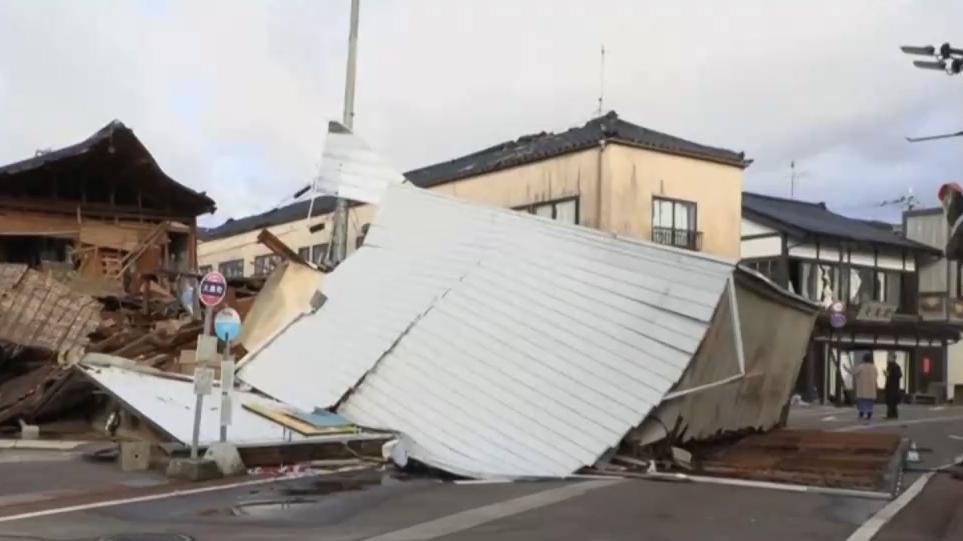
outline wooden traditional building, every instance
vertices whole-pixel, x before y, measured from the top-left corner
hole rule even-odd
[[[840,400],[851,385],[848,369],[866,352],[872,352],[882,374],[888,352],[895,352],[904,372],[903,386],[909,398],[940,400],[945,396],[947,347],[959,339],[960,327],[946,321],[935,321],[920,316],[919,271],[932,265],[941,258],[941,249],[904,237],[893,225],[850,218],[832,212],[822,203],[813,203],[748,193],[743,193],[742,263],[766,275],[779,284],[804,297],[822,303],[827,309],[818,319],[798,383],[798,391],[807,399]],[[842,304],[844,317],[832,322],[827,308],[836,303]]]
[[[0,262],[25,263],[33,267],[50,267],[90,282],[115,283],[129,289],[131,281],[161,270],[188,271],[196,269],[196,216],[215,210],[214,200],[170,179],[131,130],[119,121],[114,121],[80,143],[53,151],[38,151],[35,157],[0,167]]]

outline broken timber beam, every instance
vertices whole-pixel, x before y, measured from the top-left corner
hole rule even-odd
[[[257,238],[258,242],[262,243],[278,256],[293,262],[308,266],[308,262],[289,247],[275,235],[266,229],[262,229]]]

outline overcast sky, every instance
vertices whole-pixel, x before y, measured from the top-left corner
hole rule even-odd
[[[849,214],[898,220],[898,211],[872,205],[913,191],[927,205],[936,205],[935,190],[943,181],[961,179],[963,138],[909,145],[904,136],[963,130],[963,78],[914,69],[899,44],[963,43],[963,2],[951,0],[741,1],[474,1],[362,0],[355,130],[401,171],[445,160],[527,133],[564,130],[594,116],[600,88],[599,47],[605,43],[605,110],[615,109],[625,120],[703,143],[745,151],[755,162],[747,171],[745,189],[788,196],[790,160],[797,161],[799,198],[827,201],[833,209]],[[207,224],[268,209],[311,179],[317,170],[327,120],[341,117],[350,0],[260,1],[52,1],[0,0],[0,164],[32,156],[36,149],[74,144],[116,118],[133,128],[171,177],[214,196],[220,210]]]

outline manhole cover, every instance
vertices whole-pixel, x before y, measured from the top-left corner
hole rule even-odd
[[[126,534],[119,534],[102,537],[98,541],[194,541],[193,537],[183,534],[161,533],[130,533]]]

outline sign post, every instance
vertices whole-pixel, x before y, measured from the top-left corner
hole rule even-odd
[[[221,303],[225,298],[227,291],[226,279],[220,272],[212,271],[203,276],[198,286],[200,301],[205,307],[205,314],[203,332],[198,338],[197,353],[197,359],[198,363],[194,373],[196,401],[191,447],[191,460],[197,460],[199,443],[200,427],[203,408],[203,396],[211,392],[213,384],[213,370],[209,365],[216,353],[216,338],[211,335],[213,307]]]
[[[232,342],[239,336],[241,329],[241,320],[237,311],[230,307],[226,307],[219,311],[214,321],[214,327],[217,337],[225,342],[224,358],[221,362],[221,391],[220,414],[220,442],[226,442],[227,434],[227,427],[231,424],[234,369],[235,362],[230,350]]]

